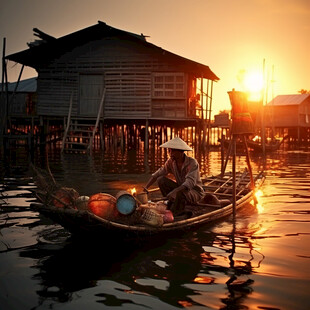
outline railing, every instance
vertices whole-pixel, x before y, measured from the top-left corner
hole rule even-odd
[[[92,137],[90,139],[89,144],[87,150],[89,153],[92,150],[93,142],[96,132],[100,119],[102,112],[105,97],[106,89],[107,88],[104,88],[102,96],[100,103],[99,110],[98,112],[96,121],[95,126],[93,130]]]
[[[61,152],[63,152],[67,136],[70,125],[71,119],[72,104],[73,100],[73,93],[71,93],[70,100],[69,112],[68,113],[67,124],[65,130],[63,139],[62,143]]]

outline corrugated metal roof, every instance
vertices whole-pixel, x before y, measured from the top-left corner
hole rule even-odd
[[[34,78],[31,78],[23,80],[20,81],[17,89],[16,92],[36,92],[37,88],[37,77],[32,77]],[[13,92],[15,89],[17,82],[10,82],[12,83],[8,83],[8,90],[9,92]],[[0,82],[0,86],[2,86],[2,85]],[[2,88],[3,87],[1,87],[0,92]],[[5,90],[5,87],[4,88]]]
[[[292,95],[280,95],[276,97],[271,101],[266,105],[269,105],[279,106],[286,105],[299,105],[309,97],[310,97],[310,94],[296,94]]]

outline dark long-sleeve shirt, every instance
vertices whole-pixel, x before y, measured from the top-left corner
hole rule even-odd
[[[185,159],[180,172],[178,169],[176,163],[172,158],[169,158],[162,167],[157,170],[152,176],[157,179],[158,177],[167,175],[170,173],[174,175],[176,182],[179,186],[183,185],[189,190],[195,189],[199,193],[203,194],[202,182],[200,176],[199,165],[196,159],[188,156],[185,153]]]

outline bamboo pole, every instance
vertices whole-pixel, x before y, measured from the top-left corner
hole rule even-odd
[[[102,122],[100,122],[100,136],[101,148],[103,152],[105,148],[105,146],[104,131],[104,118]]]
[[[88,149],[86,150],[91,151],[92,151],[94,136],[95,138],[96,131],[99,123],[100,117],[101,119],[101,114],[103,110],[104,101],[105,97],[106,89],[104,88],[102,96],[100,103],[99,110],[98,112],[96,121],[95,126],[93,130],[92,136],[89,142]]]
[[[202,137],[203,135],[202,145],[203,149],[205,146],[205,127],[204,116],[203,101],[204,97],[203,94],[204,96],[203,89],[203,74],[201,74],[201,96],[200,100],[201,104],[201,115],[202,131]]]
[[[5,57],[5,50],[6,42],[6,38],[3,38],[3,46],[2,61],[2,78],[1,89],[1,93],[3,93],[4,89],[4,79],[5,73],[4,73]]]
[[[61,152],[63,152],[65,143],[67,136],[71,120],[72,103],[73,99],[73,93],[72,91],[70,98],[70,102],[68,116],[67,122],[64,135],[62,143]]]
[[[2,76],[3,80],[2,84],[4,84],[5,88],[5,99],[4,108],[3,119],[3,123],[2,127],[4,128],[4,132],[7,133],[7,129],[8,125],[7,123],[8,119],[8,106],[9,102],[8,91],[8,85],[7,68],[7,64],[5,60],[6,39],[7,38],[4,38],[3,41],[3,47],[2,66],[2,71],[3,69]]]
[[[229,158],[231,154],[230,155],[232,148],[233,137],[232,135],[228,148],[226,158],[222,167],[221,174],[221,176],[223,176],[225,172]]]
[[[209,99],[209,108],[208,125],[208,130],[207,145],[209,148],[210,141],[210,137],[211,123],[211,119],[212,105],[213,89],[213,81],[211,81],[211,87]],[[208,81],[208,89],[209,87],[209,79]]]
[[[252,168],[250,162],[250,158],[249,154],[248,147],[245,135],[243,135],[243,141],[245,145],[246,151],[246,159],[249,172],[250,176],[251,186],[253,190],[255,186],[253,177]]]
[[[149,128],[149,123],[148,119],[146,119],[145,128],[145,138],[144,136],[145,141],[144,148],[146,153],[148,150],[148,146],[149,148],[148,144],[149,140],[148,132]]]
[[[24,65],[23,64],[19,74],[18,79],[15,86],[10,102],[10,104],[13,102],[15,95],[21,79],[22,74],[24,69]]]
[[[236,216],[236,138],[234,134],[233,137],[232,142],[233,140],[232,146],[233,156],[232,161],[232,165],[233,183],[232,189],[233,193],[233,202],[232,200],[233,208],[233,219],[235,222]]]
[[[3,93],[4,87],[4,66],[5,48],[5,37],[3,40],[3,46],[2,65],[2,79],[1,88],[0,107],[0,149],[3,145],[3,137],[5,126],[4,124],[5,120],[4,102],[2,100],[4,97],[4,91]]]
[[[264,162],[265,162],[266,158],[265,140],[265,128],[264,111],[264,99],[266,91],[265,86],[264,84],[262,97],[261,103],[262,101],[261,112],[261,136],[262,146]],[[265,59],[263,59],[263,76],[265,80]],[[267,83],[263,83],[265,84]]]
[[[124,125],[120,125],[119,128],[120,135],[119,133],[120,139],[120,146],[122,153],[124,150]]]

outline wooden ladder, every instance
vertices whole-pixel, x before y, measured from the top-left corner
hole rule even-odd
[[[82,153],[88,153],[92,151],[94,138],[98,127],[100,118],[102,113],[103,104],[105,96],[105,89],[104,89],[98,112],[96,122],[92,119],[78,118],[71,118],[72,106],[72,94],[70,98],[70,103],[66,126],[63,138],[61,152]]]

